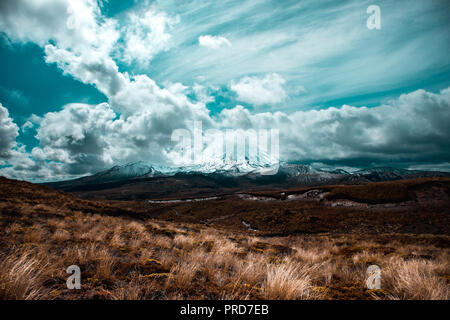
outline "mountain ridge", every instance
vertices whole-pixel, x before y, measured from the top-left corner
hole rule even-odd
[[[276,174],[272,175],[264,175],[255,170],[239,170],[239,167],[235,167],[230,170],[219,168],[215,170],[198,171],[196,167],[188,167],[172,168],[155,166],[141,161],[122,165],[117,165],[93,175],[71,180],[47,183],[43,184],[53,188],[69,192],[74,192],[86,197],[101,195],[102,198],[125,199],[148,199],[164,197],[194,196],[208,196],[235,192],[244,190],[280,189],[284,188],[322,185],[331,184],[356,184],[431,177],[450,177],[450,173],[434,171],[424,171],[379,167],[363,169],[350,173],[342,169],[324,170],[309,165],[286,163],[281,164]]]

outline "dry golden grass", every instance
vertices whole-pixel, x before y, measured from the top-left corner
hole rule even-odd
[[[179,288],[184,288],[189,286],[196,275],[200,268],[200,264],[198,260],[196,261],[192,259],[181,257],[182,260],[178,262],[171,268],[170,273],[171,273],[170,280],[172,282]],[[196,256],[203,253],[195,253],[191,256]]]
[[[296,263],[290,260],[286,262],[278,265],[270,265],[268,268],[266,278],[262,286],[262,291],[265,298],[273,300],[281,299],[281,300],[304,299],[308,298],[310,294],[311,285],[310,270],[304,270]]]
[[[43,285],[42,269],[47,267],[28,253],[22,253],[18,251],[13,251],[7,256],[2,258],[0,265],[0,299],[5,300],[32,300],[45,298],[47,291]]]
[[[385,270],[383,275],[384,285],[391,288],[392,298],[397,299],[407,299],[446,300],[450,299],[450,292],[449,287],[439,276],[434,270],[439,269],[443,267],[434,262],[414,259],[414,260],[405,261],[401,259],[392,259],[389,265]]]
[[[111,216],[66,209],[70,206],[76,206],[76,201],[69,197],[69,202],[58,207],[22,205],[4,211],[0,208],[0,299],[449,299],[450,265],[449,237],[444,235],[375,234],[371,235],[343,234],[323,234],[274,237],[250,236],[245,232],[230,228],[210,227],[200,224],[181,222],[176,223],[150,219],[142,221],[128,216]],[[368,266],[373,264],[379,265],[382,271],[382,290],[368,290],[365,286],[365,273]],[[78,264],[82,273],[82,290],[67,290],[66,285],[66,267]],[[96,203],[89,203],[90,209]]]
[[[98,262],[97,265],[96,272],[96,276],[99,278],[107,279],[111,277],[113,273],[113,269],[117,262],[116,258],[110,253],[108,249],[102,248],[103,249],[96,250],[96,258]]]

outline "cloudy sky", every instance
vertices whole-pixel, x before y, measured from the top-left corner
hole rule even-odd
[[[155,164],[172,166],[178,161],[171,135],[175,129],[192,127],[193,121],[202,121],[203,129],[280,129],[280,159],[326,167],[356,168],[386,165],[396,167],[450,170],[450,4],[445,0],[409,1],[404,0],[338,1],[299,0],[143,1],[105,0],[1,0],[0,5],[0,175],[33,181],[45,181],[71,178],[93,173],[118,164],[141,160]],[[381,29],[369,30],[365,24],[370,15],[365,11],[373,3],[381,8]]]

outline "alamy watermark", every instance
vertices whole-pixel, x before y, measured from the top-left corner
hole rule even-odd
[[[273,175],[278,172],[279,164],[279,129],[246,129],[226,129],[222,130],[216,129],[209,129],[203,132],[202,121],[193,121],[193,130],[181,129],[177,129],[172,132],[171,140],[176,143],[175,151],[179,154],[181,161],[184,165],[199,165],[212,162],[218,165],[225,165],[234,163],[243,168],[247,165],[256,168],[261,175]]]
[[[67,274],[72,274],[68,278],[66,282],[67,288],[70,289],[81,289],[81,271],[79,266],[75,265],[70,265],[66,270]]]
[[[370,265],[372,266],[369,266],[366,272],[366,285],[368,289],[381,289],[381,270],[379,266],[375,265]]]
[[[373,29],[380,30],[381,28],[381,10],[379,6],[377,5],[371,5],[366,9],[367,14],[370,14],[366,22],[366,25],[369,30],[375,30]]]

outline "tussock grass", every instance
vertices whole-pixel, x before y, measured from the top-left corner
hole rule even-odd
[[[449,250],[446,246],[437,248],[427,236],[420,236],[421,244],[415,243],[417,236],[376,235],[368,236],[319,234],[264,238],[226,229],[218,229],[196,224],[164,222],[157,220],[140,221],[125,217],[114,217],[73,211],[64,216],[37,215],[30,218],[31,209],[4,224],[0,236],[1,245],[0,278],[0,299],[222,299],[449,299]],[[365,288],[365,271],[370,264],[378,264],[382,271],[382,290],[376,293]],[[82,273],[82,290],[67,290],[65,282],[68,276],[64,271],[72,264],[80,266]]]
[[[5,300],[34,300],[46,297],[47,291],[43,285],[44,279],[42,269],[46,267],[39,261],[33,257],[31,253],[23,252],[17,250],[10,253],[9,255],[1,257],[0,266],[0,299]]]
[[[442,267],[433,262],[421,260],[415,260],[405,261],[401,259],[392,259],[391,262],[385,270],[384,273],[383,279],[387,287],[391,288],[392,298],[397,299],[412,299],[435,300],[446,300],[450,299],[450,286],[444,282],[434,270]]]
[[[310,296],[311,290],[311,275],[312,270],[301,268],[299,264],[289,260],[287,262],[277,265],[271,265],[268,267],[267,274],[263,283],[262,288],[263,296],[268,299],[273,300],[279,300],[306,299]]]

